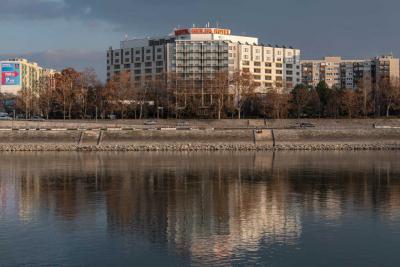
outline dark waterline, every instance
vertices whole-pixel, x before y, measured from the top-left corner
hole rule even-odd
[[[0,266],[195,266],[400,266],[400,152],[370,152],[273,152],[161,153],[0,153]]]

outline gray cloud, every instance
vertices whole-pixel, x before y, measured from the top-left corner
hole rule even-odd
[[[121,33],[127,33],[132,37],[165,34],[177,26],[204,25],[209,21],[232,29],[233,33],[259,36],[261,40],[266,43],[292,45],[301,49],[303,58],[320,57],[326,55],[340,55],[346,57],[367,57],[389,52],[400,53],[397,17],[400,6],[400,0],[334,0],[282,0],[278,1],[264,0],[111,0],[1,0],[0,19],[26,19],[45,20],[59,18],[70,20],[88,22],[94,25],[98,22],[106,23]],[[115,43],[116,39],[109,42]]]

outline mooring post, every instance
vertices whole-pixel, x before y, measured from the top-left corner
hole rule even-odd
[[[81,131],[78,143],[78,145],[81,145],[83,141],[84,131]]]
[[[101,144],[103,137],[103,132],[104,131],[100,130],[97,142],[98,147],[100,144],[101,146]]]
[[[277,146],[276,145],[276,141],[274,131],[274,129],[271,129],[271,134],[273,143],[273,147]]]

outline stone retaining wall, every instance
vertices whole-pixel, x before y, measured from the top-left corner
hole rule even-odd
[[[68,151],[73,150],[164,150],[268,150],[272,149],[291,150],[319,150],[362,149],[398,149],[400,145],[400,129],[342,129],[338,130],[316,129],[279,129],[275,130],[259,129],[220,130],[216,129],[200,130],[180,130],[167,128],[162,130],[132,130],[110,129],[105,131],[101,130],[72,130],[42,131],[38,130],[30,131],[0,131],[0,150],[36,150],[40,151],[47,150],[64,150]]]

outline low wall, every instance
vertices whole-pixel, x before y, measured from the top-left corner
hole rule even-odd
[[[178,130],[174,128],[164,128],[160,130],[144,130],[140,129],[132,130],[123,130],[119,128],[105,130],[13,130],[0,130],[0,150],[106,150],[255,150],[288,149],[304,150],[313,149],[326,150],[337,149],[400,149],[400,129],[341,129],[337,130],[319,129],[248,129],[226,130],[211,129],[205,130]]]

